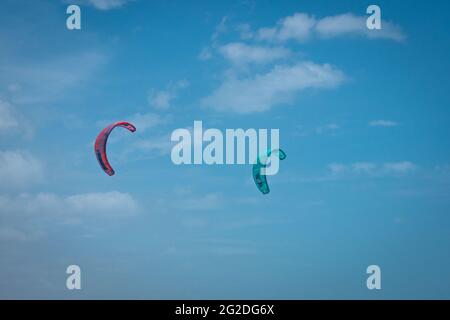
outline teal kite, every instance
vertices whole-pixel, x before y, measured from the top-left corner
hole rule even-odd
[[[280,160],[285,160],[286,156],[285,152],[280,149],[275,149],[271,151],[266,152],[268,153],[267,154],[257,158],[257,162],[253,166],[252,172],[254,181],[258,189],[264,194],[269,194],[270,190],[267,180],[266,175],[260,173],[262,168],[266,168],[267,164],[267,159],[273,154],[277,154]]]

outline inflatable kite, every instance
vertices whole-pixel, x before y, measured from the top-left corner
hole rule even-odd
[[[135,132],[137,127],[127,122],[123,121],[119,121],[110,125],[103,129],[97,137],[95,143],[94,148],[96,157],[102,169],[110,176],[114,175],[115,173],[108,160],[106,152],[106,147],[109,135],[115,127],[122,127],[127,129],[131,132]]]
[[[278,155],[280,160],[285,160],[286,156],[285,152],[280,149],[275,149],[266,153],[268,154],[261,156],[263,157],[258,157],[257,162],[253,166],[252,172],[254,181],[258,189],[264,194],[269,194],[270,190],[267,180],[266,175],[261,173],[261,168],[266,168],[267,164],[267,159],[272,155]]]

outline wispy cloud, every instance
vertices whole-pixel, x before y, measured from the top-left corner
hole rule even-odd
[[[126,3],[131,1],[128,0],[89,0],[90,3],[97,8],[101,10],[109,10],[111,9],[120,7],[124,5]]]
[[[229,43],[220,47],[219,51],[223,57],[224,57],[229,61],[234,64],[240,65],[250,63],[261,64],[270,62],[284,58],[288,57],[292,53],[288,49],[281,47],[267,47],[252,45],[244,44],[246,43],[232,42],[234,43]]]
[[[150,129],[160,125],[166,122],[166,119],[157,114],[153,113],[147,113],[143,114],[139,113],[138,113],[131,115],[129,118],[130,122],[136,126],[137,130],[142,133]]]
[[[337,175],[342,173],[346,171],[347,170],[347,166],[344,165],[339,163],[332,163],[328,165],[328,169],[330,170],[333,175]]]
[[[0,81],[3,83],[13,83],[18,84],[18,89],[10,93],[11,101],[18,104],[26,103],[47,102],[63,97],[67,90],[76,86],[89,79],[98,68],[106,63],[107,59],[105,55],[95,52],[86,52],[82,53],[62,56],[46,61],[42,61],[24,64],[16,64],[0,67]],[[68,66],[75,66],[69,69]]]
[[[173,85],[169,85],[165,90],[159,90],[155,88],[151,89],[148,95],[148,102],[150,106],[156,109],[163,110],[170,108],[172,102],[177,96],[180,90],[185,88],[190,84],[185,80],[180,80]]]
[[[211,39],[214,43],[217,40],[220,35],[228,31],[227,24],[228,18],[227,16],[223,16],[219,24],[216,25],[215,31],[211,37]]]
[[[372,126],[377,127],[375,126],[384,127],[391,127],[398,126],[398,123],[394,121],[388,120],[374,120],[369,122],[369,125]]]
[[[97,9],[107,11],[105,10],[109,10],[119,8],[123,6],[127,3],[132,1],[134,0],[77,0],[64,0],[64,3],[77,4],[83,5],[86,4],[94,7]]]
[[[398,174],[403,174],[411,172],[417,169],[416,165],[409,161],[402,161],[404,162],[384,163],[383,168],[386,172],[390,172]]]
[[[47,216],[59,217],[63,219],[77,217],[119,217],[133,215],[137,213],[139,206],[136,200],[129,194],[115,191],[110,192],[86,193],[63,196],[53,193],[39,193],[35,194],[23,193],[14,196],[0,195],[0,202],[2,206],[2,212],[9,215],[13,214],[28,215],[41,214]]]
[[[236,28],[240,35],[240,39],[243,40],[249,40],[253,38],[254,36],[254,34],[249,24],[245,24],[239,24]]]
[[[129,194],[116,191],[109,192],[75,194],[68,196],[61,196],[54,193],[40,193],[34,194],[24,193],[13,195],[0,195],[0,205],[2,209],[0,212],[0,219],[8,222],[0,227],[0,241],[24,241],[32,239],[39,235],[44,235],[49,223],[62,225],[71,224],[79,224],[88,220],[94,220],[111,221],[111,219],[127,217],[135,215],[140,212],[140,207],[137,201]]]
[[[327,17],[318,20],[316,27],[317,33],[322,37],[326,38],[349,35],[357,35],[364,36],[370,39],[384,39],[398,41],[402,41],[406,39],[406,37],[399,26],[389,21],[383,21],[381,30],[371,30],[366,27],[366,22],[367,16],[356,16],[350,13]]]
[[[5,136],[22,136],[26,138],[31,138],[34,133],[34,127],[29,119],[23,115],[23,114],[17,106],[18,105],[13,104],[8,101],[0,99],[0,137]]]
[[[116,191],[111,192],[78,194],[69,196],[65,198],[60,199],[66,206],[70,210],[75,214],[80,214],[93,213],[96,215],[103,215],[111,217],[119,217],[132,215],[137,213],[139,206],[135,199],[128,193],[124,193]]]
[[[379,164],[371,162],[357,162],[349,164],[333,163],[329,164],[328,168],[333,176],[341,176],[350,174],[357,175],[386,176],[384,175],[403,175],[411,173],[415,171],[418,167],[413,163],[409,161],[402,161],[400,162],[392,162]]]
[[[369,174],[373,174],[377,168],[377,165],[373,163],[369,162],[359,162],[351,164],[351,170],[356,173],[361,174],[359,173]]]
[[[213,51],[215,51],[219,45],[219,39],[220,35],[226,33],[228,30],[227,24],[228,18],[229,17],[225,16],[221,19],[220,23],[217,24],[213,33],[211,36],[209,45],[203,47],[198,55],[198,59],[203,61],[211,59],[213,55]]]
[[[0,182],[1,180],[0,188],[2,189],[19,188],[29,186],[35,183],[42,181],[44,176],[42,162],[29,153],[24,151],[0,151]]]
[[[17,128],[19,125],[19,123],[14,112],[13,108],[10,103],[0,100],[0,132],[9,130]]]
[[[212,46],[202,48],[200,59],[206,60],[211,58],[213,51],[222,56],[232,64],[231,68],[225,71],[225,79],[221,85],[208,96],[202,99],[202,105],[218,111],[226,111],[238,113],[250,113],[270,110],[273,106],[292,103],[297,93],[308,88],[331,88],[340,85],[345,78],[343,72],[327,64],[321,65],[310,62],[298,62],[292,65],[287,65],[287,59],[293,55],[291,50],[280,45],[290,40],[301,42],[314,38],[324,39],[347,35],[359,35],[368,38],[382,38],[398,41],[402,41],[405,37],[400,28],[389,21],[383,21],[382,30],[369,30],[366,25],[367,16],[358,16],[348,13],[320,18],[301,12],[281,19],[272,27],[265,27],[252,31],[249,24],[241,24],[233,29],[239,32],[240,42],[231,42],[221,45],[217,42],[219,35],[228,31],[227,18],[223,18],[212,37]],[[251,68],[251,65],[268,64],[281,61],[266,73],[255,74],[256,67]],[[249,44],[248,40],[270,41],[271,45],[263,45],[253,42]],[[337,128],[317,128],[318,133],[337,129]],[[390,125],[387,123],[379,123],[378,125]],[[161,99],[165,101],[166,95]]]
[[[317,134],[332,133],[336,133],[334,132],[340,128],[340,126],[335,123],[329,123],[329,124],[316,127],[315,131]]]
[[[281,65],[275,66],[270,72],[263,74],[259,74],[253,77],[239,79],[234,77],[227,79],[209,96],[202,100],[202,104],[206,107],[212,108],[219,111],[226,111],[238,113],[244,113],[261,112],[266,111],[277,105],[291,103],[296,94],[302,90],[314,88],[331,88],[340,85],[345,79],[344,74],[339,70],[327,64],[321,65],[310,62],[302,62],[291,66],[285,65]]]
[[[351,13],[329,16],[317,19],[316,17],[303,13],[295,13],[294,15],[286,17],[278,21],[274,27],[270,27],[260,28],[257,32],[257,38],[261,40],[275,41],[280,42],[291,40],[295,40],[300,42],[304,42],[314,37],[323,39],[349,35],[356,35],[365,37],[371,39],[385,39],[397,41],[403,41],[406,37],[399,26],[387,21],[383,21],[382,30],[369,30],[366,26],[366,22],[367,16],[357,16]]]
[[[298,41],[304,41],[308,39],[311,35],[312,31],[316,24],[316,20],[315,18],[304,13],[296,13],[295,15],[289,16],[278,21],[275,27],[266,28],[261,28],[257,31],[259,40],[280,41],[285,41],[289,40],[294,39]]]

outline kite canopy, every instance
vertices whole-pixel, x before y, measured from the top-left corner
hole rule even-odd
[[[280,149],[275,149],[266,153],[268,154],[258,157],[256,164],[254,164],[252,169],[253,177],[255,183],[258,189],[264,194],[268,194],[270,191],[266,176],[265,174],[261,174],[261,169],[266,168],[267,164],[267,159],[273,154],[278,156],[280,160],[285,160],[286,156],[285,152]]]
[[[94,147],[96,157],[101,167],[107,174],[111,176],[115,174],[115,172],[111,166],[108,160],[106,152],[106,147],[108,138],[110,134],[115,127],[122,127],[127,129],[131,132],[136,132],[136,127],[130,123],[124,121],[120,121],[109,125],[100,132],[96,139]]]

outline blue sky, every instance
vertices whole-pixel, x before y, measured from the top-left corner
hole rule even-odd
[[[105,298],[188,299],[205,298],[331,299],[450,298],[449,211],[450,206],[449,71],[450,40],[448,36],[448,2],[400,1],[376,1],[381,8],[383,30],[370,32],[364,26],[368,1],[146,1],[142,0],[24,1],[1,1],[0,20],[0,298]],[[280,128],[280,143],[287,156],[276,176],[270,177],[271,193],[263,197],[251,181],[251,166],[175,166],[170,159],[170,133],[177,128],[193,127],[193,120],[202,120],[205,128]],[[118,129],[110,136],[109,157],[117,175],[105,176],[94,158],[93,141],[104,125],[117,120],[129,120],[139,128],[135,134]],[[65,10],[70,2],[81,5],[82,30],[67,31]],[[65,286],[67,265],[78,264],[82,271],[82,291],[68,291]],[[369,291],[366,287],[366,268],[375,263],[382,269],[382,291]]]

